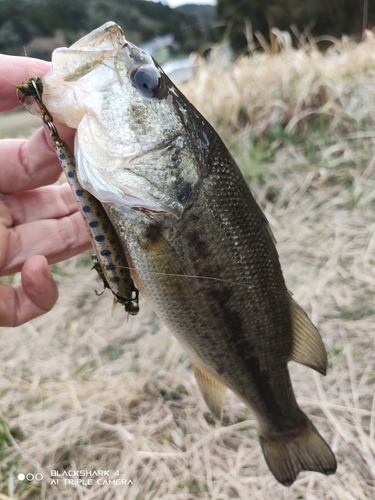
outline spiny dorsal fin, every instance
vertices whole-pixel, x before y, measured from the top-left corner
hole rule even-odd
[[[191,359],[192,364],[197,382],[203,397],[212,414],[219,420],[221,420],[226,391],[227,387],[210,373],[200,363],[193,359]]]
[[[294,361],[314,369],[324,375],[326,374],[327,364],[327,356],[323,342],[319,333],[301,307],[289,296],[293,333],[293,350],[289,361]]]

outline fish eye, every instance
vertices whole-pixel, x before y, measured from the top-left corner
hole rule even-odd
[[[133,86],[142,92],[145,96],[150,97],[154,97],[160,89],[162,85],[162,80],[159,72],[154,68],[147,66],[140,66],[132,72],[130,76]]]

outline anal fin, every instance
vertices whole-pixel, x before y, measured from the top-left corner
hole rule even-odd
[[[227,387],[207,370],[202,364],[195,360],[191,359],[192,364],[197,382],[203,397],[208,407],[217,420],[221,420],[226,391]]]
[[[297,303],[289,296],[290,304],[290,309],[292,322],[293,336],[293,348],[290,360],[300,363],[313,369],[324,375],[326,374],[327,364],[327,357],[324,345],[319,332],[311,322],[307,315]]]

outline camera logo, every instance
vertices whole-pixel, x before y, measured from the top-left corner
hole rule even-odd
[[[27,473],[26,476],[24,473],[20,473],[17,475],[17,479],[20,481],[24,481],[25,479],[30,482],[34,480],[34,479],[37,481],[42,481],[43,477],[44,476],[40,473],[35,474],[35,475],[31,473]]]

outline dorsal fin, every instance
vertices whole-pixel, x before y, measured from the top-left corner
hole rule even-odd
[[[203,397],[212,414],[219,420],[221,420],[227,386],[215,377],[201,364],[196,360],[191,358],[192,364],[197,382]]]
[[[324,345],[318,331],[311,322],[307,315],[297,303],[289,296],[290,304],[290,309],[292,322],[293,336],[293,348],[290,360],[300,363],[313,369],[324,375],[326,374],[327,364],[327,357]]]

